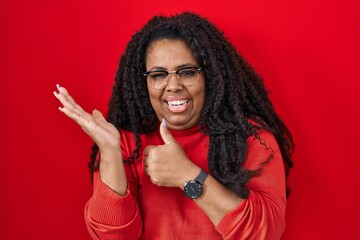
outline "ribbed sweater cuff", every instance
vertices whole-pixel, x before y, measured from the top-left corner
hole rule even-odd
[[[223,218],[216,227],[216,230],[221,234],[223,238],[226,238],[230,236],[236,229],[242,231],[246,230],[244,228],[243,230],[245,223],[239,224],[243,221],[240,220],[244,217],[244,212],[248,204],[247,200],[245,199],[234,209],[225,215]]]
[[[98,176],[92,197],[90,199],[88,205],[88,214],[94,221],[99,222],[106,225],[115,226],[122,226],[127,224],[131,222],[135,216],[136,212],[136,203],[129,190],[128,189],[125,196],[120,196],[113,192]]]

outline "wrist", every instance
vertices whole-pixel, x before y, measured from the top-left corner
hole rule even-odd
[[[184,185],[184,194],[191,199],[195,199],[201,196],[203,192],[204,186],[204,184],[209,174],[202,169],[201,169],[199,173],[196,177],[197,178],[187,181]]]
[[[103,162],[108,162],[108,163],[112,162],[116,162],[120,160],[122,163],[122,157],[121,150],[119,148],[113,149],[105,149],[107,150],[101,149],[99,150],[100,154],[100,161]]]
[[[194,167],[188,168],[188,169],[185,174],[183,174],[180,182],[179,183],[178,187],[184,190],[184,184],[190,180],[194,180],[198,175],[201,170],[201,168],[196,165],[192,166]]]

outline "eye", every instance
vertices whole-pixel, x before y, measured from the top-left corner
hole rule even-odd
[[[179,77],[184,78],[189,78],[195,76],[197,73],[196,69],[183,69],[178,72]]]
[[[164,80],[167,76],[168,74],[165,72],[157,71],[155,71],[150,73],[149,72],[148,77],[154,80]]]

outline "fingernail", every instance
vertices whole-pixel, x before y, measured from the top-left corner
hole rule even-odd
[[[55,90],[53,93],[56,98],[57,96],[57,92]]]
[[[60,85],[58,84],[56,84],[56,86],[59,92],[60,92]]]
[[[161,124],[163,128],[166,128],[167,126],[166,119],[164,118],[163,117],[162,122]]]

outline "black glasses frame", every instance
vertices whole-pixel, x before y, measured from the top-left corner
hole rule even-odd
[[[193,66],[195,67],[186,67],[176,70],[171,71],[161,70],[155,70],[144,72],[143,74],[146,78],[148,75],[148,74],[156,72],[154,73],[165,73],[167,76],[172,73],[175,73],[177,77],[179,77],[178,73],[183,70],[190,69],[196,69],[199,73],[204,69],[201,67],[197,67]]]

